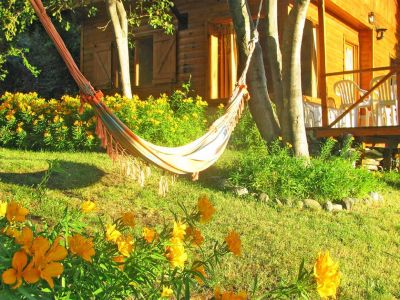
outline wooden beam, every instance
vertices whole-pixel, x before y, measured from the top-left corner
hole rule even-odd
[[[307,131],[312,131],[317,138],[328,137],[336,137],[343,136],[347,134],[350,134],[356,137],[380,137],[389,136],[393,137],[397,136],[400,141],[400,126],[386,126],[382,127],[364,127],[342,128],[321,128],[323,127],[318,128],[314,127],[315,128],[308,128]]]
[[[389,70],[390,71],[400,71],[400,66],[388,66],[386,67],[382,67],[372,68],[353,70],[344,71],[327,73],[326,72],[325,76],[333,76],[358,73],[366,72],[385,71]]]
[[[325,73],[326,75],[326,51],[325,16],[325,0],[318,0],[318,22],[319,44],[319,53],[320,51],[319,59],[319,72],[320,76],[319,85],[319,95],[321,99],[322,117],[322,127],[328,126],[328,116],[327,93],[327,83]]]

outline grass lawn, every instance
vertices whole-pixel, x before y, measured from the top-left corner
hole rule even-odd
[[[179,203],[192,207],[200,195],[207,194],[218,210],[212,222],[202,228],[206,239],[222,239],[231,228],[241,233],[243,249],[241,258],[228,257],[217,277],[221,286],[245,289],[250,287],[257,273],[261,290],[266,291],[276,286],[283,280],[291,280],[296,276],[300,262],[304,258],[308,268],[312,267],[319,250],[329,250],[334,260],[339,262],[342,275],[339,299],[400,299],[400,192],[393,181],[391,187],[382,182],[382,192],[386,201],[379,206],[369,207],[360,204],[351,212],[342,212],[335,214],[308,211],[285,207],[275,208],[259,202],[251,196],[240,198],[218,188],[210,175],[224,174],[228,165],[232,165],[236,153],[229,150],[213,169],[200,176],[200,181],[192,182],[187,178],[180,178],[165,197],[158,196],[158,184],[159,176],[155,170],[143,188],[120,174],[106,154],[90,153],[62,153],[14,151],[0,148],[0,199],[14,199],[29,208],[33,216],[43,218],[50,222],[60,217],[66,206],[79,206],[82,200],[92,199],[96,201],[101,215],[111,219],[129,208],[136,212],[140,223],[154,226],[172,217],[171,211],[179,212]],[[59,168],[52,173],[46,187],[41,189],[36,188],[46,173],[50,161],[58,160]],[[93,230],[98,230],[98,224],[93,216]]]

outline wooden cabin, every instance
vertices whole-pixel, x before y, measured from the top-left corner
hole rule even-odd
[[[334,91],[334,84],[342,79],[351,80],[365,90],[370,90],[372,78],[394,70],[399,57],[400,13],[400,0],[314,0],[310,5],[304,31],[301,65],[302,69],[302,83],[305,105],[307,127],[329,127],[344,112],[341,108],[342,100]],[[171,91],[190,79],[194,90],[211,104],[225,101],[230,96],[232,88],[236,81],[238,60],[235,37],[227,1],[217,0],[174,0],[177,29],[174,35],[166,35],[161,31],[144,26],[132,32],[134,47],[131,51],[131,76],[133,93],[143,97]],[[95,87],[111,93],[120,90],[118,60],[111,26],[103,3],[99,3],[99,12],[96,17],[85,20],[82,25],[81,38],[81,69]],[[370,109],[360,110],[356,126],[336,123],[335,127],[357,127],[374,126],[373,117],[366,116]],[[285,20],[291,8],[291,0],[279,0],[279,27],[280,33],[285,25]],[[265,41],[265,22],[261,21],[259,29],[264,56],[264,63],[267,65]],[[257,11],[259,0],[248,0],[254,17]]]

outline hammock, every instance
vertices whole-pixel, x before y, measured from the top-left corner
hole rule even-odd
[[[47,14],[41,0],[30,0],[37,15],[67,66],[69,71],[79,87],[81,92],[81,104],[87,103],[92,106],[97,117],[97,123],[96,132],[111,158],[130,155],[142,158],[146,161],[154,164],[163,169],[176,174],[192,174],[195,180],[199,172],[206,169],[216,162],[225,150],[231,134],[239,119],[244,107],[244,101],[249,98],[246,86],[246,76],[258,37],[257,29],[254,33],[254,37],[249,44],[249,53],[244,70],[238,81],[228,102],[225,113],[213,123],[204,135],[191,143],[178,147],[163,147],[155,145],[143,139],[134,133],[120,120],[113,113],[101,100],[103,96],[102,91],[96,91],[80,71],[71,55]],[[260,1],[258,18],[255,28],[257,28],[260,14],[262,1]]]

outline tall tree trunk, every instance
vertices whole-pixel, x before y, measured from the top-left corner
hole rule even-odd
[[[267,88],[267,80],[265,74],[262,52],[260,45],[257,43],[249,69],[247,74],[249,91],[251,98],[249,102],[250,111],[263,139],[267,141],[271,141],[279,136],[280,132],[279,124],[276,116],[273,110],[272,105]],[[230,10],[237,37],[238,48],[239,52],[239,73],[243,70],[245,61],[247,60],[249,54],[248,45],[252,37],[254,26],[253,22],[250,16],[247,0],[228,0]]]
[[[273,99],[275,104],[276,104],[282,135],[285,141],[291,141],[292,139],[289,126],[289,115],[288,102],[284,103],[283,92],[282,69],[282,56],[280,48],[278,25],[278,0],[266,0],[266,49],[268,61],[272,78],[273,88]]]
[[[283,36],[282,59],[283,67],[282,71],[283,85],[283,92],[284,102],[287,101],[289,110],[289,124],[292,135],[292,142],[296,156],[309,156],[308,146],[304,121],[304,114],[301,81],[301,48],[303,33],[307,10],[310,0],[295,0],[293,9],[291,10],[287,20]]]
[[[132,98],[132,93],[130,77],[129,58],[128,30],[128,23],[127,16],[122,0],[106,0],[108,12],[109,12],[115,35],[118,53],[121,76],[122,94],[128,98]]]

